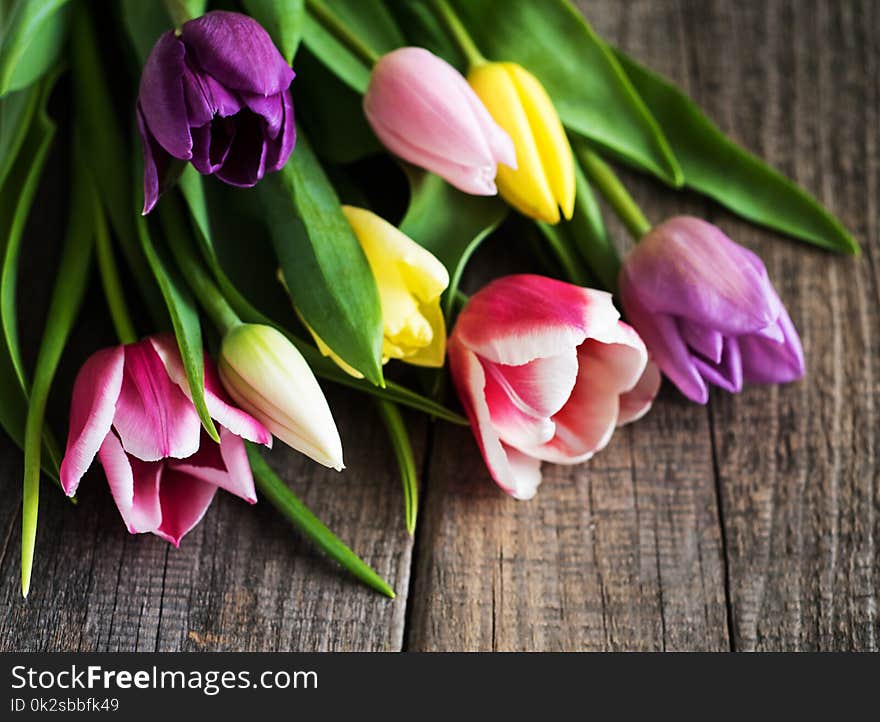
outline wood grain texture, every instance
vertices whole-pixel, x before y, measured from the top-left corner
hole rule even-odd
[[[329,395],[344,440],[347,472],[327,472],[293,452],[273,451],[272,463],[311,508],[395,587],[399,597],[389,602],[355,583],[311,547],[265,503],[252,508],[224,493],[178,551],[156,538],[126,535],[99,471],[87,476],[76,508],[44,484],[34,588],[27,602],[17,592],[22,459],[4,436],[0,442],[0,581],[0,650],[678,650],[877,649],[880,630],[876,605],[880,588],[878,448],[880,429],[880,65],[880,4],[875,0],[752,0],[733,4],[722,0],[584,0],[578,3],[599,33],[683,86],[725,131],[816,193],[856,235],[865,250],[860,258],[840,258],[752,227],[693,193],[676,194],[633,172],[621,174],[652,220],[686,212],[706,217],[761,255],[802,336],[808,363],[807,380],[790,386],[748,389],[737,397],[714,392],[707,408],[688,404],[668,384],[647,418],[617,434],[607,450],[579,468],[545,466],[545,482],[532,502],[509,500],[491,483],[469,430],[411,417],[422,476],[421,521],[414,541],[404,533],[400,482],[386,436],[371,406],[358,397],[332,389]],[[73,372],[87,351],[110,340],[99,309],[84,318],[58,390],[68,395]],[[472,284],[517,261],[503,241],[492,239],[474,260]],[[59,221],[39,217],[28,230],[29,238],[53,240]],[[47,296],[48,280],[22,287],[22,306]],[[41,320],[28,319],[22,339],[32,354]],[[40,191],[48,199],[60,194],[57,178]],[[626,250],[625,231],[611,220],[613,235]],[[39,257],[33,256],[26,274],[38,276]]]

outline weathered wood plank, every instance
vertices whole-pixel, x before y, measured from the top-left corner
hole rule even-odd
[[[697,99],[739,139],[817,193],[861,240],[865,253],[858,259],[837,257],[758,231],[719,212],[718,220],[737,240],[760,252],[801,333],[808,362],[807,380],[787,387],[750,389],[737,398],[716,393],[711,403],[727,537],[735,647],[743,649],[877,649],[878,558],[875,547],[877,528],[878,361],[880,322],[877,306],[878,200],[878,80],[880,8],[871,1],[846,3],[815,2],[695,3],[686,15],[699,81]]]

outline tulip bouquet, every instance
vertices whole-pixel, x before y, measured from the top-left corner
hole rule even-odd
[[[831,251],[857,253],[858,247],[842,225],[803,190],[728,139],[682,92],[597,36],[568,0],[118,0],[10,0],[0,15],[0,425],[23,450],[22,590],[30,587],[41,476],[71,497],[97,458],[128,532],[151,532],[176,546],[207,512],[218,488],[252,504],[263,498],[360,580],[393,597],[392,589],[315,517],[277,477],[263,455],[273,444],[284,443],[329,468],[344,470],[342,442],[318,379],[371,396],[388,430],[404,482],[406,528],[415,530],[418,484],[402,406],[450,423],[470,424],[491,476],[504,491],[521,500],[536,495],[543,463],[582,463],[607,445],[616,428],[648,413],[664,377],[695,403],[707,403],[710,385],[735,394],[747,383],[785,383],[805,374],[799,336],[760,259],[704,220],[681,216],[651,225],[613,171],[609,160],[643,171],[670,186],[703,193],[747,220]],[[70,199],[57,276],[35,365],[26,368],[18,337],[19,259],[24,229],[50,148],[57,140],[68,153]],[[102,287],[118,344],[95,350],[76,375],[64,448],[45,419],[47,402],[93,270]],[[501,225],[535,244],[537,273],[497,277],[468,298],[459,288],[471,254]],[[618,214],[636,242],[622,261],[602,219],[607,210]],[[458,401],[445,393],[446,360]]]

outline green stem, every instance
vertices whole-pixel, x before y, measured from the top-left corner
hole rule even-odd
[[[562,238],[557,228],[544,224],[539,224],[542,228],[549,247],[555,256],[569,282],[576,285],[583,286],[587,285],[587,280],[579,260]]]
[[[380,56],[354,34],[322,0],[306,0],[307,9],[312,16],[329,32],[370,68],[379,60]]]
[[[358,579],[382,594],[393,599],[395,594],[392,588],[371,568],[337,537],[300,501],[267,464],[255,445],[247,441],[247,451],[257,487],[263,496],[295,526],[301,531],[329,556],[338,562]]]
[[[611,205],[619,216],[635,240],[639,240],[651,229],[651,225],[629,193],[609,165],[597,154],[584,143],[578,143],[576,149],[584,170],[592,182]]]
[[[386,400],[376,399],[377,408],[389,434],[400,471],[403,488],[404,498],[406,528],[410,536],[414,535],[416,524],[418,508],[418,480],[412,448],[405,424],[396,405]]]
[[[487,63],[486,58],[482,55],[468,32],[455,12],[446,0],[432,0],[436,15],[448,32],[466,59],[470,68]]]
[[[189,286],[222,335],[235,326],[240,324],[241,320],[224,296],[191,247],[182,231],[180,218],[170,202],[166,202],[160,209],[160,216],[165,227],[169,246],[180,270]]]
[[[94,195],[95,207],[94,213],[96,254],[102,285],[111,318],[119,341],[123,344],[131,344],[137,341],[138,337],[127,306],[110,240],[108,230],[99,197]]]

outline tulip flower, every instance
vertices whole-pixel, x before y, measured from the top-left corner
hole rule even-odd
[[[527,216],[552,224],[560,221],[560,208],[565,219],[571,219],[575,201],[575,184],[574,163],[569,142],[553,104],[542,85],[533,75],[517,64],[508,62],[480,62],[473,66],[468,75],[468,81],[494,118],[513,140],[517,162],[517,168],[498,167],[497,183],[501,196],[516,209]]]
[[[344,468],[340,438],[327,402],[311,370],[299,352],[282,333],[269,326],[257,324],[239,324],[228,330],[222,342],[219,363],[220,379],[234,401],[261,422],[280,440],[325,466],[340,470]]]
[[[62,487],[71,497],[97,454],[103,467],[117,507],[130,533],[152,532],[175,545],[201,520],[219,487],[254,504],[256,493],[243,439],[271,446],[272,436],[262,424],[230,403],[210,362],[205,363],[205,398],[209,412],[218,425],[220,444],[214,442],[202,431],[200,421],[190,397],[188,383],[174,338],[162,335],[145,339],[137,343],[104,349],[93,354],[80,370],[74,385],[68,441],[60,472]]]
[[[717,227],[695,217],[675,217],[651,229],[626,257],[620,273],[620,291],[627,316],[643,337],[660,370],[690,399],[701,404],[707,401],[709,383],[734,393],[740,391],[744,382],[783,383],[800,378],[804,373],[804,357],[797,331],[769,279],[764,263],[752,252],[733,242]]]
[[[228,184],[245,187],[253,186],[268,172],[277,171],[285,164],[294,147],[296,135],[290,89],[294,74],[261,25],[248,16],[233,12],[213,11],[183,24],[179,35],[171,31],[164,33],[155,44],[142,71],[137,106],[137,118],[143,144],[144,162],[144,214],[149,212],[168,183],[173,159],[190,162],[201,174],[213,174]]]
[[[449,341],[449,363],[452,377],[491,475],[502,489],[519,500],[533,497],[541,480],[540,461],[568,464],[582,463],[607,445],[616,427],[638,419],[649,410],[660,384],[659,370],[648,362],[646,347],[634,329],[621,321],[609,294],[534,275],[514,275],[495,280],[472,297],[460,314]]]
[[[459,72],[445,61],[423,48],[404,47],[384,55],[374,67],[364,101],[365,114],[376,135],[389,150],[405,160],[438,175],[460,190],[474,195],[496,195],[495,179],[499,162],[515,169],[516,156],[511,139],[492,118],[483,104]]]

